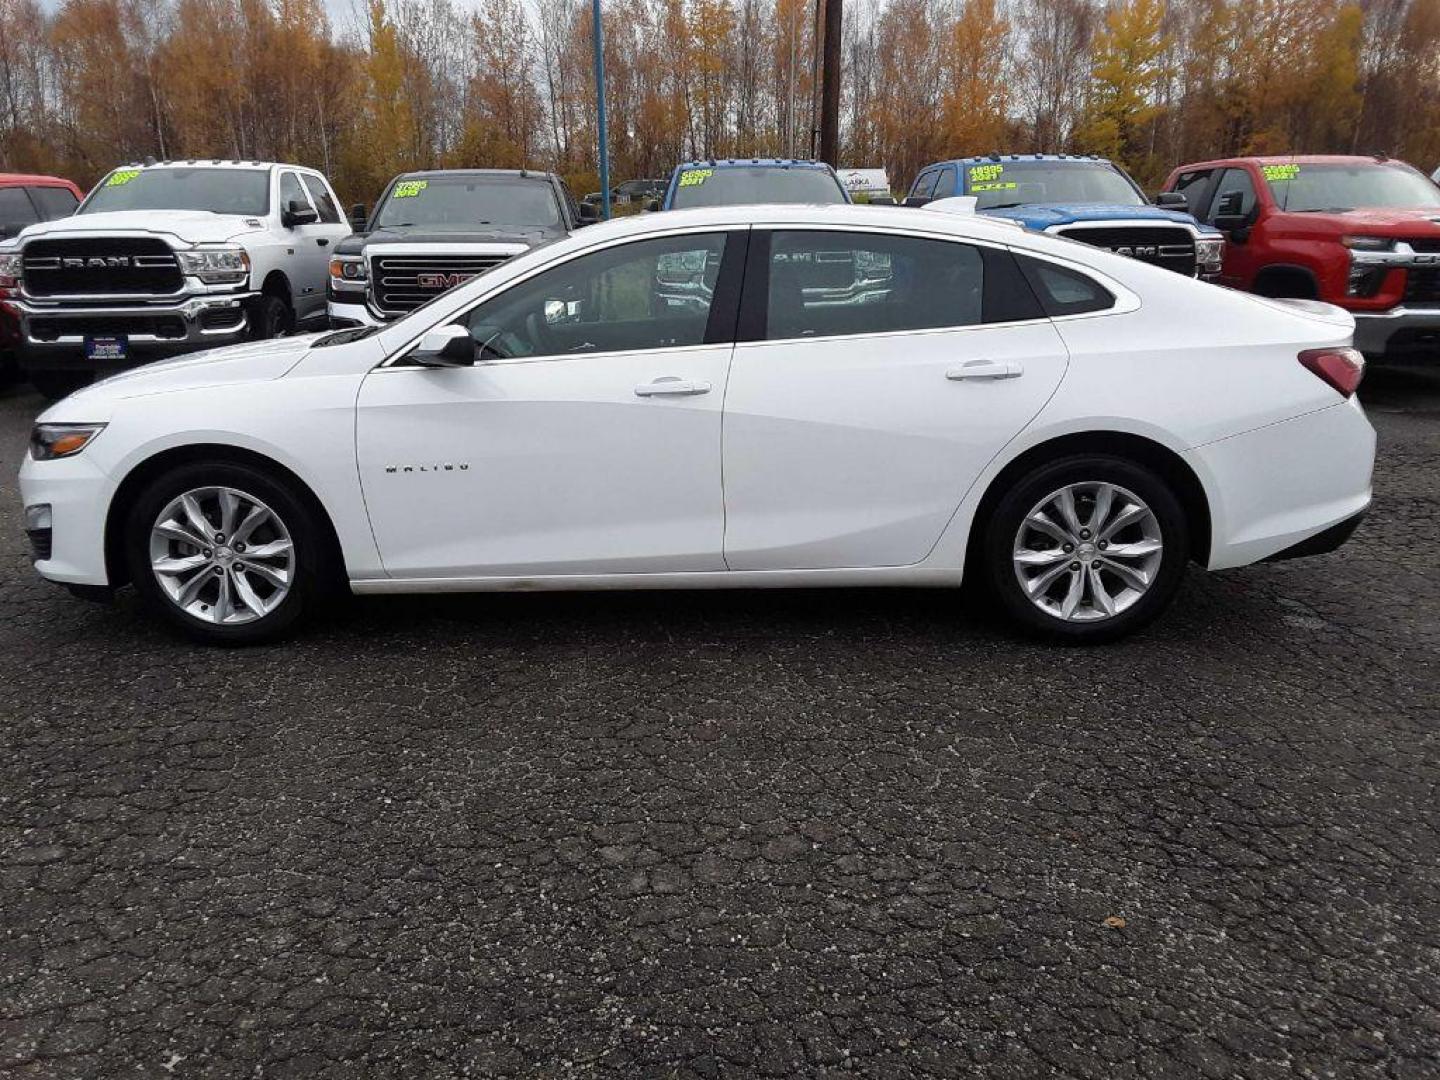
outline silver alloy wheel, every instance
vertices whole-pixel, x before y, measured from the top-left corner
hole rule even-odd
[[[152,571],[164,594],[179,608],[199,620],[221,625],[238,625],[253,622],[280,606],[293,584],[294,550],[290,533],[277,513],[253,496],[230,487],[205,487],[189,490],[171,500],[159,514],[151,530],[149,549]]]
[[[1134,605],[1152,586],[1164,555],[1160,525],[1153,511],[1137,495],[1117,485],[1099,481],[1068,484],[1039,501],[1024,518],[1015,537],[1012,556],[1017,581],[1032,603],[1053,617],[1067,621],[1098,621],[1115,617]]]

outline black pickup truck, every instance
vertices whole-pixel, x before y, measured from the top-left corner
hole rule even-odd
[[[524,170],[470,169],[412,172],[399,175],[390,182],[368,219],[362,205],[351,210],[354,233],[337,244],[329,266],[328,311],[332,328],[383,324],[408,313],[436,296],[538,244],[564,236],[597,218],[596,208],[577,202],[562,179],[554,174]]]

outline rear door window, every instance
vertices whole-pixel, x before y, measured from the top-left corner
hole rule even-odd
[[[1025,282],[1014,271],[1010,253],[954,241],[881,233],[811,230],[778,230],[756,247],[756,258],[765,257],[759,277],[767,279],[763,292],[747,278],[745,306],[757,305],[763,296],[765,315],[763,339],[776,340],[929,330],[1044,317]]]

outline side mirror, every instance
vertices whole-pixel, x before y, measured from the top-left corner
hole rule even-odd
[[[1188,211],[1188,198],[1183,192],[1167,191],[1156,195],[1154,204],[1158,207],[1177,210],[1183,212]]]
[[[433,328],[423,335],[418,345],[410,354],[410,358],[422,366],[442,368],[467,367],[474,365],[476,352],[475,342],[467,328],[454,324],[449,324]]]
[[[932,200],[922,196],[907,196],[903,202],[903,206],[913,208],[922,207]]]
[[[1218,229],[1228,232],[1244,229],[1253,222],[1253,213],[1243,213],[1242,209],[1244,196],[1242,192],[1234,191],[1223,194],[1218,201],[1212,222]]]
[[[296,199],[291,199],[287,204],[282,214],[282,226],[290,228],[318,222],[318,213],[312,208]]]
[[[649,212],[655,212],[661,210],[661,201],[658,199],[650,199],[645,206],[645,210]]]
[[[593,204],[586,202],[579,203],[579,221],[581,225],[592,224],[600,219],[600,209]]]
[[[368,220],[367,210],[364,204],[358,203],[351,206],[349,210],[349,222],[353,230],[357,232],[363,232]]]
[[[870,205],[885,206],[895,206],[896,202],[893,195],[872,195],[868,200]]]

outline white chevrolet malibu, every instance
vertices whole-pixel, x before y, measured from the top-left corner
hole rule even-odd
[[[1189,561],[1212,570],[1335,549],[1352,531],[1370,501],[1375,436],[1354,395],[1362,371],[1349,314],[1323,304],[1256,299],[1098,249],[966,214],[873,207],[740,206],[656,214],[593,228],[511,259],[393,324],[230,348],[138,369],[75,393],[40,416],[21,475],[24,512],[40,575],[97,596],[129,582],[170,621],[207,642],[250,642],[286,631],[332,586],[367,593],[564,589],[956,585],[973,576],[1023,627],[1077,641],[1109,639],[1147,623],[1172,601]]]

